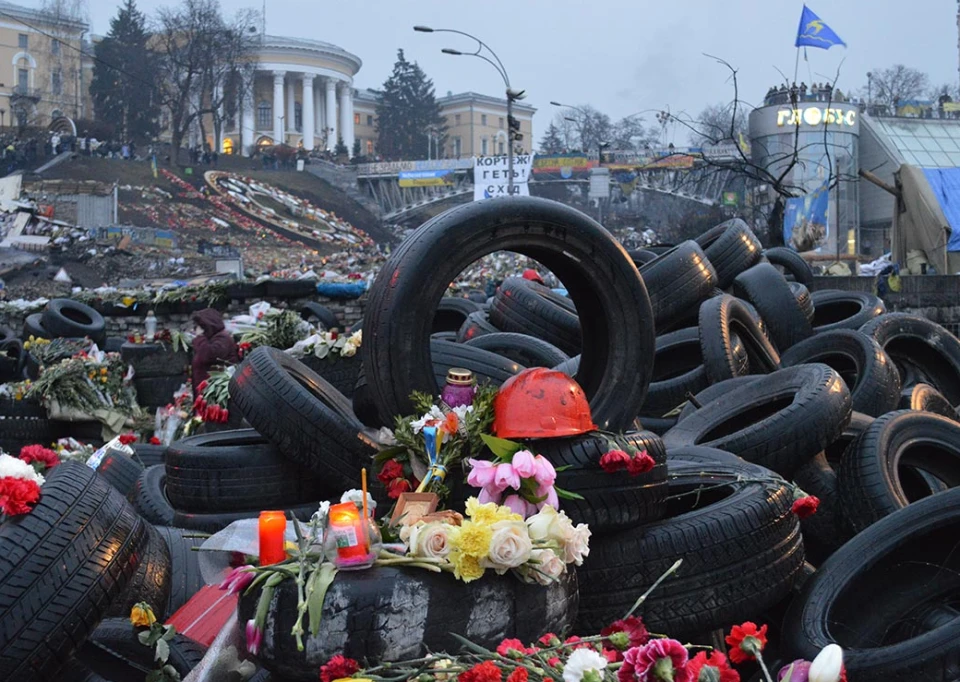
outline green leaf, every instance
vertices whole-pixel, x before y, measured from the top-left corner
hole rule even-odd
[[[324,562],[313,574],[310,586],[310,593],[308,599],[309,629],[311,634],[316,636],[319,630],[325,596],[337,573],[335,565],[329,562]]]
[[[138,639],[140,643],[146,646],[150,646],[150,638],[151,634],[149,630],[145,630],[138,633]]]
[[[403,454],[407,450],[406,446],[400,445],[394,445],[396,446],[391,446],[381,449],[374,458],[374,462],[378,464],[382,464],[396,456]]]
[[[169,645],[165,639],[161,639],[156,642],[155,656],[155,660],[161,663],[166,663],[169,657],[170,650]]]
[[[181,677],[178,671],[172,666],[168,664],[163,666],[162,673],[163,677],[162,678],[163,682],[181,682]]]
[[[482,433],[481,437],[484,443],[496,457],[506,462],[511,461],[514,454],[523,449],[522,444],[488,435]]]
[[[562,465],[564,466],[555,467],[555,471],[559,473],[567,470],[571,469],[573,465]]]
[[[582,495],[555,487],[558,498],[562,499],[571,500],[581,500],[585,499]]]
[[[176,636],[177,632],[175,627],[171,625],[164,625],[162,639],[168,641],[172,640]]]

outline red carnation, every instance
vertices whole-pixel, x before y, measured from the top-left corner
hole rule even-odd
[[[42,473],[44,470],[52,468],[60,463],[60,459],[56,452],[40,445],[31,445],[22,447],[18,457],[23,461],[34,466],[34,469]]]
[[[463,672],[458,675],[458,682],[501,682],[502,676],[501,670],[491,661],[486,661],[472,667],[468,670]]]
[[[815,514],[821,501],[815,496],[810,495],[799,498],[794,501],[791,511],[801,519],[805,519]]]
[[[538,639],[538,642],[545,647],[554,647],[558,646],[562,643],[559,638],[556,634],[552,633],[546,633]]]
[[[657,680],[672,680],[672,682],[695,682],[689,671],[687,650],[679,641],[665,638],[653,639],[643,646],[629,649],[624,655],[624,661],[621,668],[617,671],[619,682],[653,682]]]
[[[132,433],[127,433],[119,435],[119,442],[123,445],[129,445],[137,441],[137,436]]]
[[[402,465],[395,459],[390,459],[385,462],[377,476],[378,480],[385,485],[387,485],[393,480],[397,478],[402,478],[404,474]]]
[[[714,650],[709,655],[704,651],[698,652],[688,664],[688,670],[691,674],[691,678],[692,682],[698,682],[702,669],[711,667],[716,669],[718,676],[712,676],[706,679],[717,680],[720,682],[740,682],[740,676],[738,672],[731,668],[724,653]]]
[[[602,455],[599,462],[602,469],[608,473],[614,473],[627,467],[630,461],[630,455],[623,450],[613,449]]]
[[[396,478],[387,485],[387,491],[389,499],[398,499],[402,493],[408,492],[412,489],[409,481],[403,478]]]
[[[337,654],[321,667],[320,672],[320,678],[321,682],[331,682],[334,680],[351,676],[360,670],[359,665],[357,661],[353,659],[344,657],[343,655]]]
[[[148,442],[152,445],[161,445],[162,441],[156,436],[152,436]]]
[[[40,487],[36,482],[14,477],[0,478],[0,510],[4,514],[12,516],[28,513],[33,505],[40,499]]]
[[[624,650],[628,648],[641,646],[647,643],[651,637],[641,618],[634,616],[630,616],[624,619],[615,621],[599,632],[605,639],[603,645],[619,650]],[[617,633],[625,633],[627,641],[623,642],[624,637],[610,637]]]
[[[508,676],[506,682],[528,682],[528,673],[527,669],[522,667],[518,667]]]
[[[533,652],[533,650],[526,648],[521,640],[513,638],[514,639],[504,639],[498,646],[496,650],[499,655],[506,657],[514,658]]]
[[[653,469],[655,465],[655,460],[645,450],[636,454],[627,464],[627,470],[630,476],[635,476],[646,473]]]
[[[738,664],[748,660],[755,660],[758,653],[762,651],[767,642],[766,634],[768,625],[764,625],[758,629],[755,623],[747,621],[740,625],[733,626],[729,635],[724,639],[729,647],[729,657],[731,661]]]

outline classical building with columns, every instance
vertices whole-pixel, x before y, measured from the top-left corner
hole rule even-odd
[[[301,145],[307,150],[322,149],[334,150],[339,137],[352,154],[354,139],[353,78],[362,66],[360,58],[332,44],[314,40],[273,36],[264,36],[258,53],[253,88],[249,90],[246,102],[242,103],[240,120],[226,126],[221,146],[224,152],[250,154],[255,145],[284,143],[295,147]]]

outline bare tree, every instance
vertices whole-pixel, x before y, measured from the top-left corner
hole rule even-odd
[[[590,152],[599,148],[600,144],[609,145],[613,137],[614,129],[609,116],[597,110],[588,104],[562,109],[562,115],[564,120],[571,123],[576,133],[576,138],[572,146],[581,148],[584,152]]]
[[[249,87],[232,82],[233,76],[245,73],[250,69],[256,43],[249,28],[256,25],[253,12],[243,11],[230,23],[224,21],[218,0],[184,0],[180,7],[159,9],[155,33],[159,70],[158,88],[162,105],[168,109],[170,134],[175,159],[191,126],[200,122],[202,115],[221,108],[212,104],[222,104],[229,88]]]
[[[930,80],[926,74],[916,69],[901,64],[897,64],[888,68],[882,69],[876,69],[870,72],[871,78],[869,87],[871,104],[886,106],[893,110],[901,103],[908,100],[922,98],[928,90]]]
[[[714,145],[726,142],[738,143],[741,135],[746,136],[748,131],[747,112],[746,107],[742,106],[736,107],[735,117],[733,110],[733,103],[721,104],[706,106],[697,117],[695,129],[690,131],[690,141],[693,146]]]
[[[613,125],[610,143],[612,148],[624,151],[637,151],[645,147],[654,144],[659,137],[659,129],[654,127],[648,128],[644,126],[644,119],[635,115],[623,118]]]

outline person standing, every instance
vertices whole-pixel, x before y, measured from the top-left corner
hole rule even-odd
[[[208,378],[212,369],[219,366],[236,364],[239,360],[238,348],[231,334],[226,330],[221,313],[214,309],[208,308],[198,311],[193,315],[192,320],[197,326],[197,332],[193,342],[194,353],[192,363],[192,382],[195,395],[199,394],[198,387],[202,382]]]

